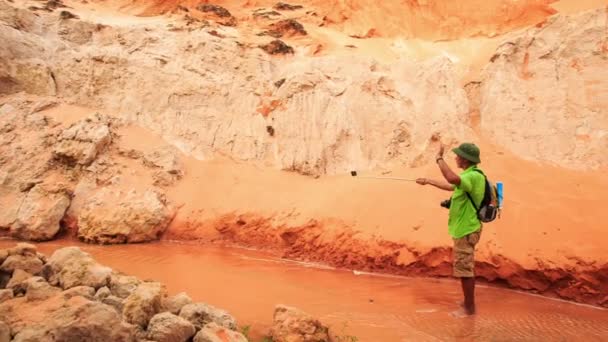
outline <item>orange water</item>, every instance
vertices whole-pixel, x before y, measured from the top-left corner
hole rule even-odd
[[[250,325],[254,342],[267,332],[272,322],[273,307],[277,304],[284,304],[300,308],[328,323],[334,332],[357,337],[359,341],[568,341],[608,341],[608,311],[487,286],[479,286],[477,290],[478,314],[472,318],[454,318],[449,313],[456,309],[460,300],[459,284],[451,280],[421,279],[355,274],[351,271],[329,269],[322,266],[292,262],[254,251],[231,248],[170,243],[166,242],[140,245],[99,246],[85,245],[71,241],[58,241],[38,245],[39,250],[48,255],[57,248],[76,244],[91,254],[100,262],[113,268],[139,277],[164,282],[171,293],[186,292],[196,301],[202,301],[227,310],[236,317],[241,326]],[[0,241],[0,249],[12,246],[14,241]]]

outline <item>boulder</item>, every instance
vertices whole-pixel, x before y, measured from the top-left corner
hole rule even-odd
[[[51,313],[37,324],[27,325],[14,336],[14,342],[46,342],[59,341],[74,342],[78,341],[97,342],[113,341],[128,342],[134,342],[134,327],[121,321],[121,317],[113,308],[101,303],[88,300],[82,297],[73,297]]]
[[[42,270],[43,266],[43,262],[35,255],[25,255],[15,254],[13,255],[9,255],[0,266],[0,270],[6,272],[10,273],[15,271],[19,269],[32,274],[39,274]]]
[[[77,286],[64,291],[63,290],[63,295],[66,300],[76,296],[81,296],[86,298],[90,300],[94,298],[95,294],[95,290],[93,287],[87,286]]]
[[[167,298],[163,304],[164,309],[174,314],[178,315],[184,306],[193,303],[192,299],[185,293],[181,292],[171,297]]]
[[[15,189],[18,185],[13,184],[19,182],[13,179],[13,173],[3,169],[11,167],[5,164],[2,166],[3,170],[0,170],[0,230],[6,229],[10,229],[11,225],[16,221],[19,208],[23,201],[26,195],[18,189]],[[3,144],[2,139],[3,134],[0,130],[0,144]],[[0,162],[3,157],[0,154]]]
[[[237,324],[235,319],[225,311],[203,303],[195,303],[183,306],[180,312],[179,316],[188,320],[198,329],[199,329],[209,323],[214,322],[221,326],[232,330],[236,330]]]
[[[108,284],[112,270],[109,268],[99,264],[87,253],[82,251],[77,247],[66,247],[55,251],[49,259],[43,272],[44,275],[52,285],[57,285],[64,289],[68,289],[77,286],[89,286],[97,289]]]
[[[270,335],[275,342],[307,342],[330,341],[329,329],[318,320],[307,314],[295,308],[279,305],[275,309],[273,326],[271,329]]]
[[[33,256],[37,255],[40,257],[37,252],[36,246],[32,244],[28,243],[25,243],[21,242],[16,245],[16,246],[11,248],[5,251],[10,255],[14,255]]]
[[[24,286],[25,284],[26,293],[25,297],[27,301],[42,301],[54,296],[62,291],[60,289],[50,285],[44,278],[40,277],[31,277],[23,282]]]
[[[101,151],[111,142],[111,136],[109,126],[98,118],[88,118],[75,123],[63,131],[59,137],[58,141],[54,148],[53,153],[54,157],[59,160],[68,165],[90,165]]]
[[[231,330],[212,322],[206,325],[198,332],[194,338],[193,342],[248,342],[247,338],[239,332]]]
[[[122,298],[126,298],[132,294],[142,282],[137,278],[133,276],[130,276],[117,273],[113,273],[110,278],[109,289],[113,295]]]
[[[159,342],[186,342],[194,335],[196,331],[194,326],[188,321],[180,317],[168,312],[164,312],[153,316],[148,325],[148,339]]]
[[[152,283],[141,283],[134,292],[125,299],[124,306],[122,311],[124,320],[132,324],[136,324],[145,329],[150,320],[153,316],[161,311],[162,307],[162,302],[166,295],[166,290],[162,284],[156,282]]]
[[[25,281],[33,276],[28,272],[18,269],[14,271],[12,276],[6,286],[6,288],[12,290],[16,296],[17,295],[24,294],[26,290],[26,286]]]
[[[107,297],[102,299],[101,302],[114,308],[117,312],[122,313],[124,306],[124,301],[122,298],[115,296],[111,295]]]
[[[97,291],[94,296],[96,300],[102,300],[108,297],[113,294],[111,292],[107,286],[104,286],[97,290]]]
[[[31,94],[44,95],[52,96],[56,95],[56,86],[53,77],[53,72],[44,60],[37,58],[28,58],[24,60],[14,60],[11,67],[12,71],[8,77],[8,83],[12,86],[12,92],[26,91]]]
[[[60,229],[60,222],[71,202],[69,192],[65,188],[60,185],[47,186],[41,185],[36,185],[28,192],[17,213],[17,218],[10,228],[10,234],[14,237],[20,239],[36,241],[45,241],[54,238]]]
[[[133,243],[157,240],[166,229],[174,216],[174,212],[169,209],[164,199],[156,192],[149,190],[143,193],[133,190],[125,194],[119,190],[104,188],[85,202],[78,216],[78,237],[84,241],[98,243]]]

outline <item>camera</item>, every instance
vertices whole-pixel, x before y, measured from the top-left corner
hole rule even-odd
[[[451,199],[449,199],[442,201],[440,204],[440,206],[445,208],[449,209],[451,204]]]

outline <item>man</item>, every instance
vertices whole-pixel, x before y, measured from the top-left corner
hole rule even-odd
[[[447,182],[421,178],[417,179],[417,183],[421,185],[432,185],[440,189],[453,192],[449,209],[448,229],[454,243],[453,252],[453,275],[461,280],[464,297],[463,309],[459,312],[472,316],[475,312],[474,292],[475,288],[474,267],[474,249],[480,238],[482,227],[475,208],[479,208],[484,196],[485,188],[485,175],[476,167],[480,162],[480,149],[472,143],[464,143],[452,150],[456,155],[455,161],[458,167],[464,171],[459,175],[452,171],[443,158],[444,148],[442,145],[436,157],[436,162],[443,176]],[[471,200],[475,202],[474,206]]]

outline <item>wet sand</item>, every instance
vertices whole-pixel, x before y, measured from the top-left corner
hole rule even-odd
[[[57,248],[75,244],[92,254],[98,261],[120,271],[146,279],[158,280],[166,284],[170,294],[185,291],[195,300],[206,302],[229,311],[237,318],[240,326],[251,326],[254,340],[260,338],[270,328],[274,304],[284,304],[299,307],[326,322],[339,334],[356,336],[361,341],[434,341],[473,340],[484,341],[519,340],[523,341],[538,340],[541,336],[543,341],[572,340],[599,341],[608,339],[608,310],[600,309],[482,285],[478,289],[478,314],[473,318],[454,318],[449,313],[455,309],[460,299],[459,284],[451,280],[428,279],[370,275],[283,260],[261,252],[231,248],[167,242],[139,245],[98,246],[81,244],[75,241],[64,240],[38,244],[39,250],[49,255]],[[9,240],[0,240],[0,249],[12,246],[16,242]]]

